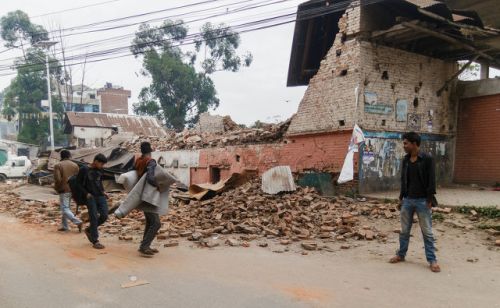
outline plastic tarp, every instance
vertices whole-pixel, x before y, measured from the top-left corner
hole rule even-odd
[[[348,150],[339,178],[337,181],[340,184],[342,184],[353,180],[354,176],[354,153],[358,152],[358,148],[359,144],[365,141],[365,138],[363,132],[359,126],[355,124],[353,131]]]

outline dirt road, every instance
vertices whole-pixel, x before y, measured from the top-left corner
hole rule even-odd
[[[151,260],[138,257],[135,244],[109,239],[102,239],[107,248],[104,252],[91,249],[83,235],[76,233],[61,234],[48,227],[24,225],[3,214],[0,218],[0,308],[19,307],[500,307],[500,253],[498,248],[483,245],[485,234],[451,229],[438,233],[438,246],[443,272],[435,275],[429,271],[424,261],[421,237],[416,229],[406,264],[391,265],[386,262],[396,247],[397,234],[391,234],[388,245],[372,242],[346,251],[334,246],[334,252],[314,252],[304,256],[293,251],[279,254],[254,246],[246,248],[218,247],[210,250],[190,247],[188,242],[182,242],[180,247],[161,248],[161,254]],[[150,284],[122,290],[121,283],[128,281],[131,275],[147,280]],[[473,264],[467,258],[478,259]]]

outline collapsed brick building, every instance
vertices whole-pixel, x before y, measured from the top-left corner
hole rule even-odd
[[[229,177],[231,173],[245,171],[260,174],[277,165],[289,165],[302,184],[315,186],[326,195],[335,191],[333,184],[343,164],[354,125],[359,125],[367,137],[356,160],[357,180],[353,184],[362,192],[396,189],[399,183],[400,161],[403,155],[401,135],[410,130],[422,133],[423,149],[435,157],[437,164],[437,176],[439,184],[448,184],[454,180],[488,184],[500,180],[500,167],[498,160],[480,168],[481,160],[470,163],[470,157],[484,152],[482,144],[476,150],[460,146],[469,136],[457,132],[482,129],[486,126],[474,127],[475,120],[469,120],[465,129],[462,111],[472,106],[475,99],[488,100],[490,104],[481,104],[482,116],[491,125],[500,125],[498,109],[500,89],[495,79],[486,92],[480,85],[466,91],[470,85],[457,83],[457,77],[460,72],[457,60],[470,60],[482,63],[483,73],[489,66],[500,67],[499,30],[485,27],[476,12],[452,10],[443,2],[408,0],[345,1],[339,2],[313,0],[301,4],[298,9],[288,77],[288,86],[308,85],[307,90],[295,115],[288,124],[286,134],[281,138],[272,142],[251,142],[233,145],[231,141],[242,137],[243,131],[237,136],[229,132],[217,146],[207,143],[198,149],[157,152],[157,158],[186,184],[212,182]],[[472,177],[462,176],[460,169],[474,168],[479,171]],[[202,143],[202,137],[187,137],[187,142]],[[216,129],[221,130],[223,126],[220,118],[206,118],[219,123]],[[467,99],[460,99],[464,92],[468,93]],[[454,170],[456,158],[459,169]],[[494,134],[500,134],[500,128]]]
[[[483,163],[480,158],[471,165],[461,164],[455,173],[455,146],[463,135],[456,134],[463,125],[460,116],[466,102],[461,101],[459,89],[465,85],[456,82],[460,71],[456,60],[473,60],[483,64],[483,70],[491,65],[499,67],[499,31],[491,28],[485,28],[476,12],[451,10],[445,3],[436,1],[352,1],[344,10],[333,2],[323,1],[309,1],[299,6],[288,80],[288,86],[308,85],[308,89],[288,130],[288,138],[300,140],[321,135],[333,144],[346,144],[355,124],[362,128],[367,139],[360,151],[358,171],[359,189],[365,191],[396,189],[399,183],[400,161],[403,155],[401,136],[406,131],[418,131],[423,137],[423,149],[435,157],[437,164],[438,183],[445,184],[461,178],[456,176],[465,168],[476,168]],[[500,179],[500,165],[496,162],[488,162],[488,172],[469,177],[468,181],[490,184]],[[490,110],[488,119],[492,127],[498,127],[498,93],[500,89],[496,87],[497,99],[484,109]],[[314,11],[333,5],[331,14],[308,18]],[[337,154],[336,161],[342,160],[343,156]]]

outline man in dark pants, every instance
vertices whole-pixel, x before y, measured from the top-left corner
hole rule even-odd
[[[84,166],[81,167],[78,174],[77,179],[81,186],[82,190],[86,196],[86,203],[88,211],[90,223],[90,226],[85,229],[85,233],[88,239],[92,244],[94,249],[102,249],[106,248],[99,242],[98,226],[102,225],[108,219],[108,213],[107,196],[105,193],[102,182],[102,171],[103,167],[107,162],[107,158],[102,154],[95,155],[95,157],[90,167]]]
[[[154,172],[157,165],[155,160],[150,156],[153,151],[150,142],[143,142],[140,147],[141,149],[141,156],[137,158],[134,164],[134,167],[140,179],[146,173],[146,181],[153,186],[158,187],[155,178],[155,174]],[[145,209],[144,212],[146,223],[143,239],[140,246],[139,251],[146,257],[150,257],[159,252],[157,249],[149,247],[151,244],[161,227],[161,221],[158,213],[149,212]]]
[[[431,272],[440,272],[440,268],[437,262],[435,253],[434,240],[432,229],[432,208],[436,203],[435,195],[436,191],[435,186],[435,165],[432,157],[420,151],[421,138],[417,133],[413,132],[403,134],[403,143],[404,149],[407,154],[403,159],[401,173],[401,179],[400,202],[399,206],[401,213],[401,220],[400,247],[395,256],[391,258],[390,263],[398,263],[404,261],[409,246],[410,236],[414,213],[417,213],[419,224],[423,235],[426,258],[430,266]]]

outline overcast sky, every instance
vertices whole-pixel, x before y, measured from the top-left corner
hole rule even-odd
[[[293,35],[294,23],[289,23],[278,27],[242,34],[241,54],[249,50],[254,56],[253,64],[237,73],[219,72],[212,76],[221,102],[219,108],[212,113],[231,116],[237,123],[252,124],[257,120],[268,122],[283,120],[295,113],[306,87],[286,87],[287,73]],[[7,12],[19,9],[33,17],[32,22],[40,24],[50,31],[60,28],[66,28],[143,13],[168,9],[176,6],[199,2],[202,0],[176,1],[138,0],[119,0],[101,5],[37,17],[49,13],[105,2],[105,0],[75,0],[71,1],[55,0],[48,1],[28,0],[3,1],[0,7],[0,15],[4,16]],[[91,87],[101,87],[107,82],[120,85],[132,91],[131,103],[136,102],[140,89],[149,84],[149,80],[140,75],[141,61],[131,56],[102,62],[86,64],[85,84]],[[167,17],[173,14],[190,13],[188,20],[217,14],[229,10],[257,3],[274,2],[258,0],[222,0],[213,4],[160,13],[100,26],[91,30],[123,24]],[[65,45],[69,47],[85,43],[128,34],[132,36],[120,41],[111,41],[87,48],[74,48],[68,51],[69,56],[110,48],[129,45],[138,26],[94,33],[73,35],[65,38]],[[214,23],[223,22],[234,24],[294,12],[301,1],[292,0],[266,7],[209,19]],[[19,51],[0,53],[0,64],[4,65],[12,61],[7,59],[20,55]],[[76,83],[81,79],[82,65],[74,67],[73,78]],[[0,81],[0,89],[5,88],[14,76],[1,76]],[[203,22],[195,22],[188,25],[192,32],[197,32]],[[225,5],[212,11],[193,13],[199,10]],[[72,35],[81,31],[66,32]],[[1,47],[0,52],[6,49]]]

